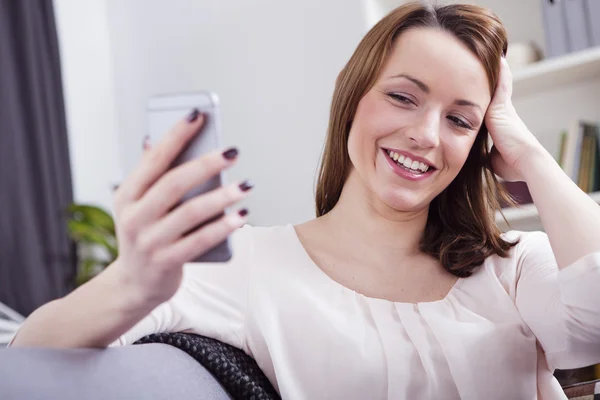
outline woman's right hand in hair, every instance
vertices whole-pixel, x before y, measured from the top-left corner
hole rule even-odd
[[[169,167],[188,142],[197,134],[201,134],[204,117],[195,110],[187,118],[177,123],[161,142],[152,147],[145,143],[142,160],[117,190],[115,196],[115,215],[119,252],[118,259],[108,268],[114,268],[127,289],[133,291],[137,298],[147,304],[160,304],[174,295],[181,283],[183,264],[198,257],[218,244],[246,222],[246,209],[234,212],[202,225],[220,215],[228,208],[246,197],[251,186],[248,182],[228,185],[198,196],[179,204],[183,196],[193,188],[205,182],[236,162],[237,150],[233,148],[213,152],[173,168]]]

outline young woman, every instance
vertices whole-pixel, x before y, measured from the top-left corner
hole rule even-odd
[[[551,372],[556,368],[573,368],[600,362],[600,209],[563,172],[519,118],[511,103],[511,76],[505,61],[506,33],[499,19],[486,9],[462,4],[431,8],[415,3],[396,8],[367,34],[339,76],[333,98],[328,136],[317,191],[317,219],[295,226],[237,229],[245,223],[245,209],[187,234],[189,230],[247,196],[249,184],[243,183],[217,190],[171,209],[185,192],[235,162],[237,150],[211,154],[166,173],[169,163],[201,127],[203,118],[196,111],[178,124],[163,142],[151,149],[115,195],[120,254],[118,260],[98,277],[67,296],[42,307],[29,317],[14,341],[14,346],[96,347],[129,343],[156,331],[186,331],[213,337],[238,347],[252,355],[284,399],[479,399],[553,399],[565,397]],[[499,188],[494,173],[507,180],[525,180],[536,204],[546,233],[500,232],[494,221]],[[235,231],[235,258],[228,264],[210,265],[184,264]],[[488,132],[495,146],[489,152]]]

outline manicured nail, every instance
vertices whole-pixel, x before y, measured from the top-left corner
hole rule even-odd
[[[243,217],[247,216],[249,212],[247,208],[244,208],[238,211],[239,216]]]
[[[223,152],[223,157],[227,160],[232,160],[236,158],[238,154],[238,152],[237,148],[233,147]]]
[[[149,135],[146,135],[143,140],[143,149],[146,150],[150,148],[151,146],[150,142],[150,138]]]
[[[253,186],[254,186],[252,182],[248,180],[246,180],[239,185],[240,190],[243,192],[249,191],[249,190],[253,188]]]
[[[194,122],[198,117],[199,117],[200,113],[198,109],[193,109],[191,113],[187,116],[187,121],[190,123]]]

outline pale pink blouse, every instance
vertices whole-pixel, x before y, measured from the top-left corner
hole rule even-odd
[[[235,254],[231,262],[223,264],[186,264],[182,286],[173,298],[159,307],[112,345],[129,344],[150,333],[169,331],[186,331],[212,337],[242,349],[253,357],[284,399],[566,399],[552,370],[585,366],[600,362],[600,253],[590,254],[559,272],[547,236],[542,232],[529,233],[512,231],[505,234],[508,239],[521,238],[520,244],[513,248],[509,258],[489,257],[473,276],[459,280],[445,298],[439,301],[413,304],[387,301],[358,294],[331,279],[313,263],[302,246],[292,225],[266,228],[245,227],[234,234]]]

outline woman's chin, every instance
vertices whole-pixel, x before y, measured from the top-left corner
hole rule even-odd
[[[401,192],[397,191],[385,191],[380,197],[383,203],[384,203],[389,207],[397,211],[407,212],[416,211],[428,206],[429,202],[424,194],[411,191],[403,191]]]

